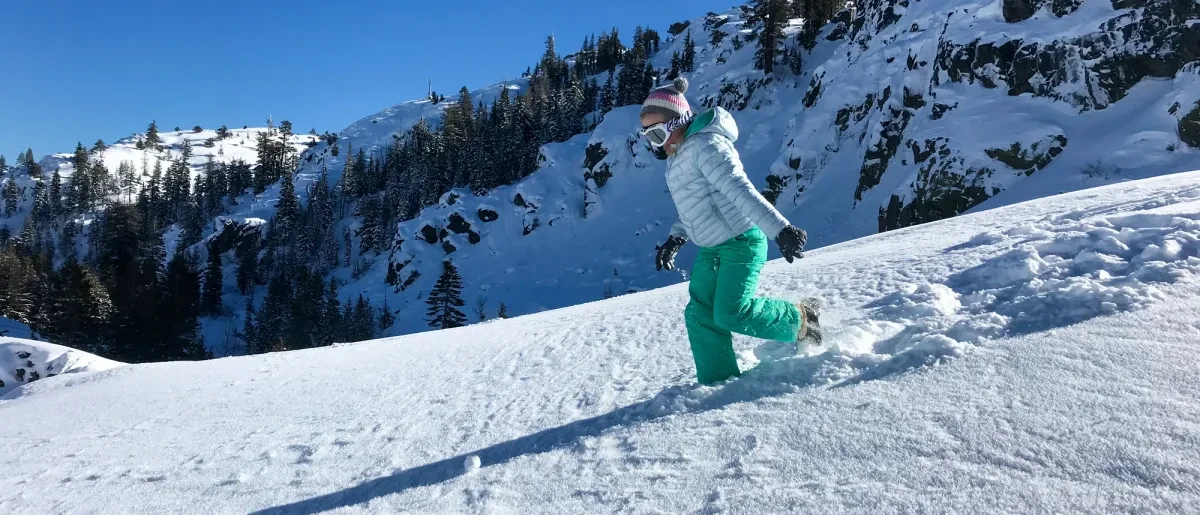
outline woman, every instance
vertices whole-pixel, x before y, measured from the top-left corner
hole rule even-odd
[[[806,232],[792,225],[758,192],[746,176],[734,145],[739,133],[731,114],[719,107],[695,117],[684,95],[689,84],[681,77],[669,85],[651,91],[640,112],[641,133],[654,147],[664,149],[670,158],[665,178],[680,217],[665,243],[657,247],[656,268],[673,270],[676,253],[689,239],[702,247],[692,272],[685,318],[699,383],[712,384],[740,374],[732,344],[732,333],[785,342],[805,340],[820,344],[821,336],[815,307],[773,298],[755,297],[759,275],[767,257],[767,239],[775,240],[788,263],[803,256]]]

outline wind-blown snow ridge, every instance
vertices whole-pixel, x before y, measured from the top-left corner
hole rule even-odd
[[[0,511],[144,511],[160,513],[475,512],[592,513],[597,511],[871,513],[926,510],[936,512],[1189,512],[1200,504],[1200,372],[1189,359],[1200,336],[1200,189],[1198,172],[1105,187],[1006,207],[820,248],[795,265],[771,261],[764,271],[762,293],[824,298],[828,346],[787,356],[779,344],[736,338],[744,376],[717,386],[696,386],[681,314],[688,295],[682,285],[470,327],[318,349],[201,362],[126,366],[59,389],[68,379],[54,376],[22,389],[23,397],[0,400],[0,436],[14,451],[0,456]],[[23,459],[44,445],[61,452],[52,462]]]

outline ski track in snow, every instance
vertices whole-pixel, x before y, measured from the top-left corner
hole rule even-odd
[[[822,297],[828,346],[790,355],[777,343],[737,338],[744,377],[718,386],[695,386],[682,318],[686,285],[453,330],[304,351],[192,363],[136,365],[40,380],[0,397],[0,513],[422,513],[1113,512],[1185,512],[1200,509],[1200,372],[1189,359],[1200,336],[1200,173],[1189,173],[1075,193],[856,240],[811,252],[799,265],[771,262],[764,273],[763,294]]]

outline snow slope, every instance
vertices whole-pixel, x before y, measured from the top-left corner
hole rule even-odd
[[[1192,361],[1200,330],[1200,173],[1187,173],[1081,191],[850,241],[813,251],[798,265],[772,261],[764,272],[763,294],[823,297],[829,346],[790,356],[781,344],[740,338],[735,342],[747,373],[737,380],[713,387],[696,387],[681,315],[687,296],[684,285],[464,328],[319,349],[191,363],[132,365],[85,376],[43,379],[0,401],[0,471],[0,513],[558,513],[829,513],[960,512],[1007,513],[1192,512],[1200,509],[1200,373]]]

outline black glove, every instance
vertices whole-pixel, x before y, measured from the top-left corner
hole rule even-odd
[[[781,231],[776,238],[776,242],[780,249],[783,256],[788,263],[792,263],[795,259],[805,257],[802,252],[807,240],[807,236],[805,231],[794,226],[790,225]]]
[[[660,271],[664,269],[669,270],[674,270],[674,260],[680,248],[686,243],[686,239],[676,235],[671,235],[663,245],[656,246],[656,269]]]

